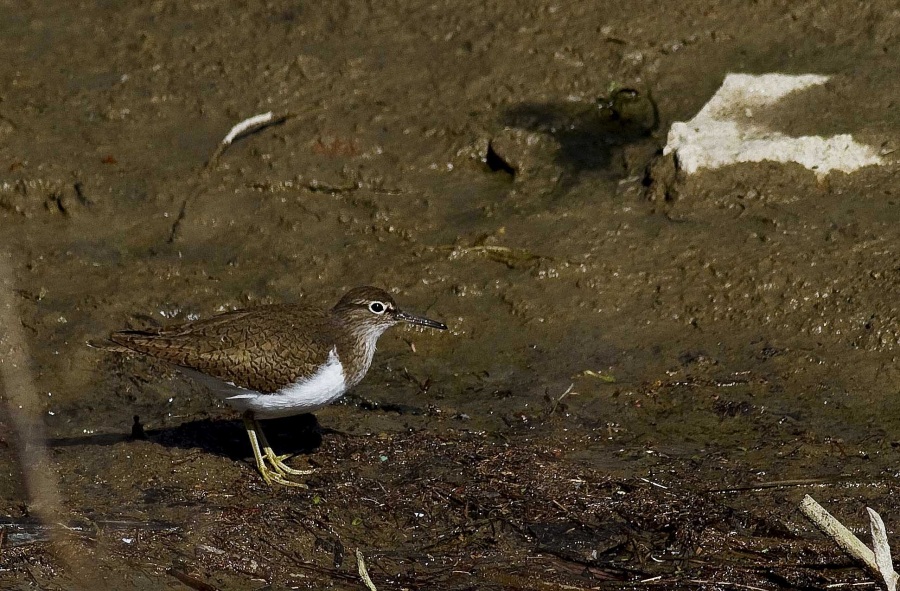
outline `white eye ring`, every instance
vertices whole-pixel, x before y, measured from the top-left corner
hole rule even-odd
[[[374,301],[369,304],[369,310],[373,313],[378,314],[382,314],[387,310],[386,306],[382,302]]]

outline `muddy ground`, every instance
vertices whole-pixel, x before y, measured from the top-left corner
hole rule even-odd
[[[900,347],[897,165],[900,13],[892,2],[570,2],[322,3],[160,2],[0,2],[0,240],[12,253],[19,308],[76,552],[54,552],[25,497],[8,416],[0,415],[0,587],[7,589],[361,589],[354,553],[362,551],[377,589],[833,588],[872,580],[810,526],[795,507],[809,492],[856,531],[866,533],[865,505],[881,511],[893,539],[898,516]],[[254,473],[239,418],[202,389],[161,364],[91,350],[84,343],[123,326],[177,321],[259,303],[301,301],[330,306],[349,286],[385,286],[404,307],[448,322],[447,334],[397,329],[382,338],[372,371],[342,404],[267,426],[277,449],[301,454],[291,462],[316,467],[307,490],[271,489]],[[791,135],[847,133],[882,150],[888,165],[820,179],[800,166],[742,165],[685,178],[657,159],[670,122],[693,117],[729,72],[831,73],[833,81],[783,102],[776,115]],[[237,142],[207,168],[214,147],[238,120],[271,110],[292,117]],[[636,89],[639,101],[619,110],[597,107],[622,88]],[[148,438],[130,439],[135,414]]]

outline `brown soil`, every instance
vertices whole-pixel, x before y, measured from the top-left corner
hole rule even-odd
[[[690,119],[731,71],[833,74],[833,81],[783,104],[776,118],[791,133],[851,133],[891,156],[897,148],[900,14],[892,3],[777,2],[361,3],[221,2],[4,4],[0,17],[0,246],[12,251],[18,302],[78,559],[67,565],[30,514],[9,428],[0,432],[0,588],[361,589],[354,552],[362,550],[377,589],[808,588],[870,580],[796,512],[807,492],[862,533],[868,504],[892,522],[898,507],[900,309],[896,296],[900,211],[895,164],[820,180],[804,168],[764,164],[734,167],[685,178],[657,156],[671,121]],[[400,330],[385,335],[368,378],[342,403],[308,416],[271,422],[272,442],[318,468],[306,490],[270,489],[254,473],[240,420],[201,388],[161,365],[107,354],[84,344],[131,323],[176,321],[258,303],[305,300],[329,306],[350,286],[372,283],[391,290],[402,306],[448,322],[450,334]],[[269,110],[292,117],[237,141],[208,168],[206,162],[232,124]],[[146,441],[129,438],[135,414],[148,431]]]

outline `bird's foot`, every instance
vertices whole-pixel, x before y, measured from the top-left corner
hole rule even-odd
[[[312,469],[300,470],[289,467],[283,461],[291,456],[292,454],[276,455],[270,447],[268,447],[263,450],[265,458],[278,474],[283,476],[288,475],[309,475],[316,471]]]
[[[267,441],[258,422],[249,415],[244,417],[244,421],[253,452],[257,469],[264,480],[268,485],[278,484],[291,487],[308,488],[305,483],[296,482],[286,477],[291,474],[301,475],[306,473],[288,467],[283,462],[284,456],[279,457],[273,451]]]
[[[276,471],[271,469],[262,461],[257,467],[264,481],[269,485],[278,484],[285,486],[300,488],[309,488],[306,484],[288,479],[285,474]]]

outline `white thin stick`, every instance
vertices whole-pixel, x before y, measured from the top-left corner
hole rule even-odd
[[[207,163],[208,168],[214,165],[225,150],[240,136],[260,129],[269,125],[280,123],[297,115],[296,113],[288,113],[277,115],[271,111],[266,113],[260,114],[246,119],[234,125],[219,144]]]
[[[766,589],[758,587],[725,581],[692,579],[687,580],[693,583],[704,585],[708,585],[729,587],[733,587],[739,589],[747,589],[751,591],[767,591]]]
[[[363,555],[360,549],[356,549],[356,556],[358,564],[358,572],[364,584],[365,584],[369,591],[377,591],[377,590],[368,573]]]
[[[226,146],[232,143],[236,137],[249,130],[258,126],[269,123],[274,119],[274,113],[270,111],[266,113],[254,116],[244,120],[233,126],[229,132],[221,142],[222,145]]]
[[[574,386],[573,382],[563,393],[563,394],[556,399],[549,412],[550,416],[554,413],[558,406],[565,397],[570,394]]]
[[[801,502],[799,507],[802,513],[823,533],[836,542],[839,547],[852,557],[863,562],[876,576],[881,574],[874,552],[870,549],[842,524],[820,505],[810,495],[805,495]]]
[[[889,543],[888,542],[886,529],[883,521],[880,515],[872,509],[867,507],[867,511],[869,515],[873,542],[873,546],[875,557],[879,572],[884,580],[887,591],[896,591],[899,575],[894,571]]]

